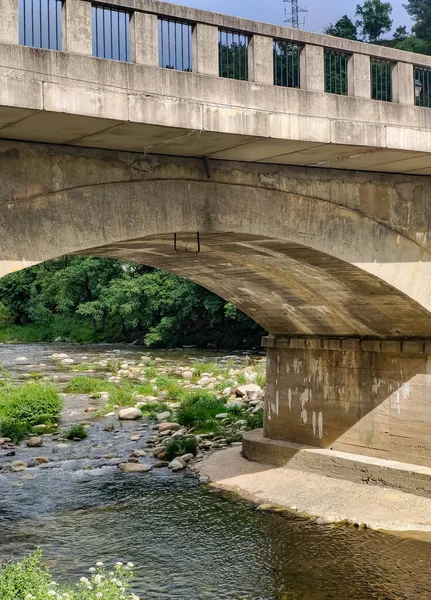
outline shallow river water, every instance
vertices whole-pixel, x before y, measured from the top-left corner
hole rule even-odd
[[[0,474],[0,559],[20,557],[37,546],[41,546],[57,580],[66,580],[72,575],[83,575],[98,559],[110,563],[120,560],[135,562],[135,592],[145,599],[195,600],[209,598],[213,600],[360,600],[431,599],[431,544],[398,538],[374,532],[320,525],[298,517],[257,512],[251,504],[208,488],[189,473],[172,474],[165,469],[154,470],[144,475],[124,475],[114,466],[97,466],[96,448],[109,443],[102,438],[102,429],[95,428],[88,441],[89,453],[94,452],[93,469],[87,470],[89,462],[72,453],[60,464],[38,469],[33,479],[23,478],[21,473]],[[0,361],[16,376],[29,368],[16,365],[15,357],[25,355],[37,365],[55,351],[66,351],[72,356],[105,354],[115,351],[113,347],[0,346]],[[140,356],[141,350],[121,347],[121,356]],[[177,360],[179,355],[166,353],[168,360]]]

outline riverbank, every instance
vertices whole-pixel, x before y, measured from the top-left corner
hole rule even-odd
[[[241,449],[235,447],[223,450],[204,459],[197,467],[198,475],[210,478],[212,487],[235,493],[261,506],[262,510],[285,511],[314,518],[319,524],[331,524],[342,523],[391,532],[414,532],[413,537],[417,537],[417,532],[422,532],[421,538],[431,542],[431,499],[417,496],[388,488],[355,483],[286,467],[273,467],[249,461],[241,456]]]

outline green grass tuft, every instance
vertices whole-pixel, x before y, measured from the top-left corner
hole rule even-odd
[[[75,425],[71,427],[70,428],[70,429],[65,432],[63,436],[65,439],[74,440],[78,439],[81,440],[86,438],[87,436],[87,432],[85,428],[81,425]]]

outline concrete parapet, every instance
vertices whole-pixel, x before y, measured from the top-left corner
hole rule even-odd
[[[270,465],[285,466],[307,472],[311,472],[339,479],[370,485],[382,486],[425,497],[431,497],[431,468],[392,460],[364,456],[347,452],[341,452],[328,449],[320,449],[293,443],[265,438],[262,430],[255,430],[244,433],[242,455],[252,461]]]
[[[370,57],[362,54],[354,53],[350,58],[348,64],[348,95],[359,98],[370,99],[371,95],[370,61]]]
[[[413,64],[409,63],[399,62],[394,65],[392,72],[392,97],[394,102],[406,105],[415,105],[414,88],[414,73]]]
[[[324,93],[324,48],[321,46],[315,46],[310,44],[306,44],[301,51],[300,60],[300,70],[301,74],[300,85],[302,89],[309,91],[320,92]]]
[[[431,341],[417,339],[401,340],[361,339],[339,338],[300,337],[280,336],[268,335],[262,338],[262,346],[266,348],[316,349],[325,349],[339,351],[365,352],[382,353],[407,354],[415,355],[420,354],[431,354]]]
[[[64,3],[63,12],[63,50],[70,53],[88,55],[92,56],[92,7],[91,3],[84,2],[81,0],[68,0]]]
[[[19,17],[18,0],[0,0],[0,13],[1,17],[0,32],[0,43],[11,44],[19,44]]]
[[[194,73],[198,73],[204,75],[208,75],[217,77],[219,75],[218,40],[218,28],[200,23],[197,23],[193,29],[192,50],[192,69]]]
[[[145,65],[157,67],[159,65],[158,46],[158,20],[156,15],[134,11],[131,24],[131,56],[132,62]]]
[[[271,85],[274,83],[273,61],[273,40],[267,37],[255,35],[251,39],[249,46],[249,81],[262,84]]]

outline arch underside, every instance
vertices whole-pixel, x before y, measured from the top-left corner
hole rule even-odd
[[[0,191],[0,275],[66,254],[90,254],[120,258],[154,266],[193,280],[230,301],[273,334],[431,338],[431,247],[428,222],[430,181],[426,178],[347,172],[212,160],[208,174],[202,160],[0,141],[0,172],[5,174]],[[201,254],[176,253],[173,248],[173,232],[179,233],[179,245],[194,244],[196,231],[201,232]]]
[[[139,238],[89,249],[80,253],[121,259],[156,267],[194,281],[231,302],[261,325],[272,334],[375,337],[425,337],[431,333],[431,316],[427,311],[380,279],[358,267],[294,242],[235,232],[200,234],[201,250],[197,255],[196,234],[177,233],[178,253],[174,249],[174,237],[172,233]],[[190,252],[184,251],[186,245],[190,247]]]

